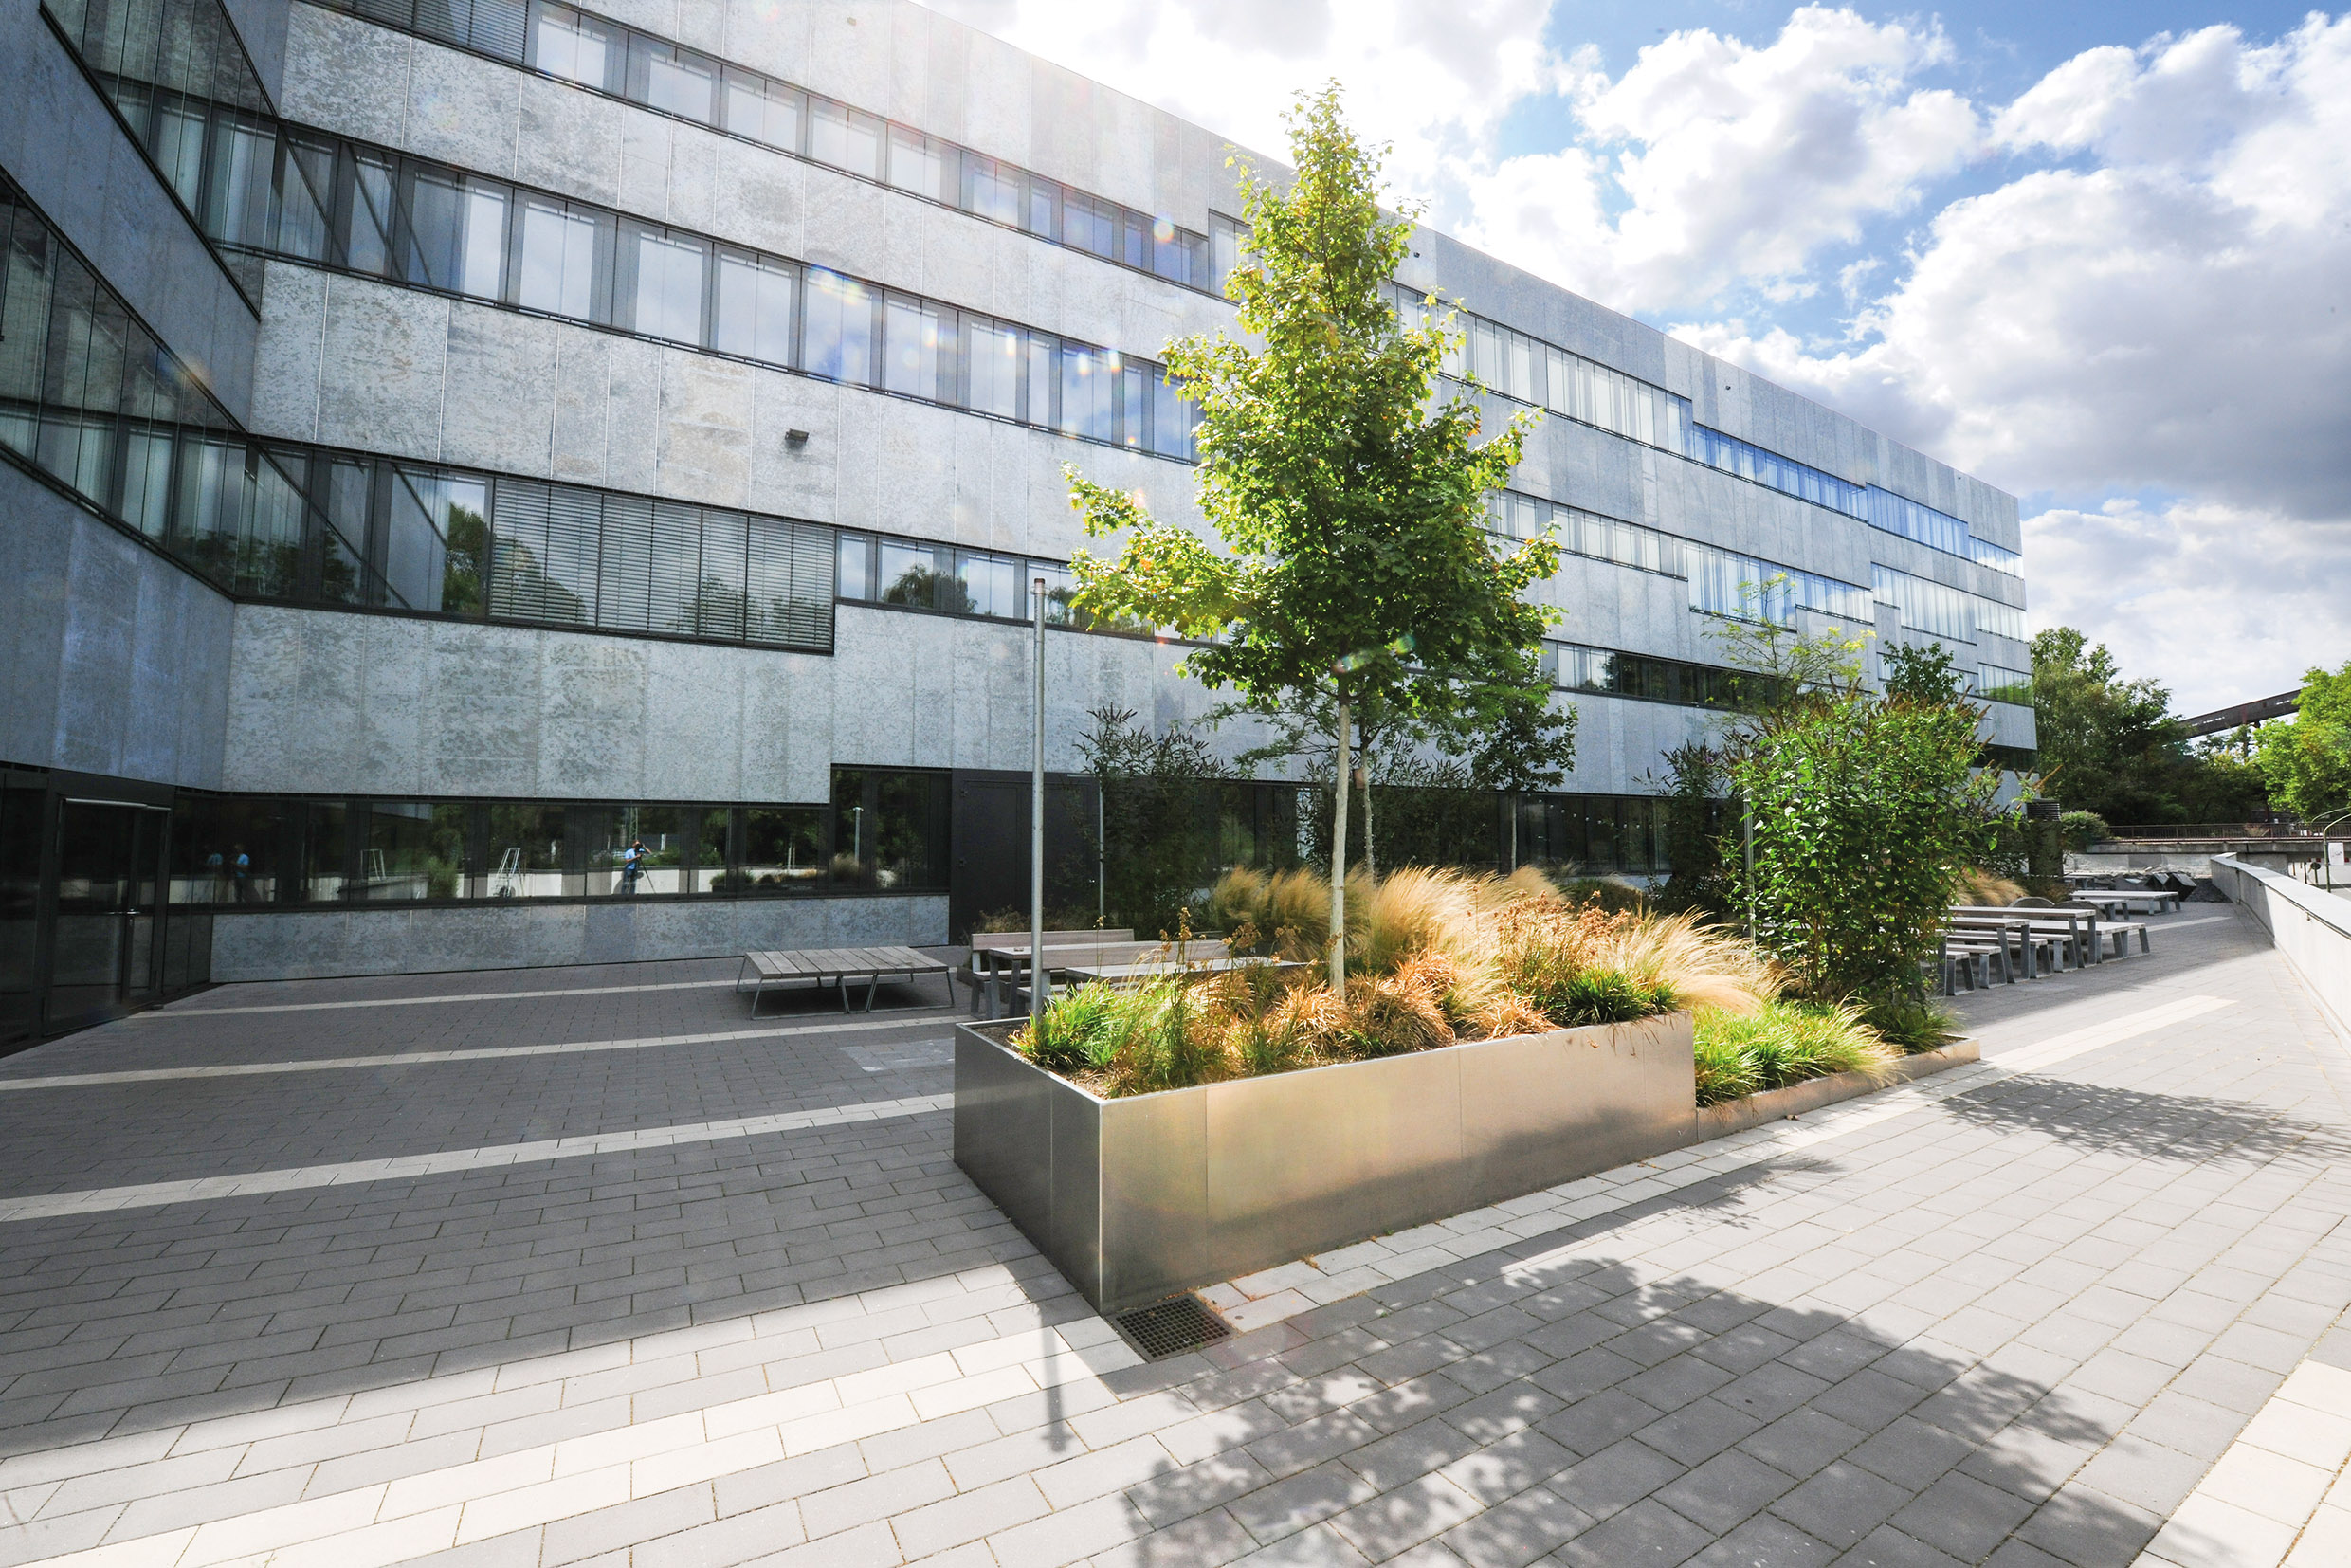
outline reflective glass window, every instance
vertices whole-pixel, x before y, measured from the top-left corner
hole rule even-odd
[[[724,129],[791,153],[800,151],[805,99],[798,91],[756,75],[728,67],[723,78]]]
[[[942,345],[942,320],[939,309],[926,301],[892,294],[885,299],[884,373],[883,385],[886,390],[935,400],[942,396],[941,346],[952,347],[952,338]],[[952,402],[954,382],[951,373],[942,383],[946,399]],[[951,320],[945,330],[952,332]]]
[[[348,867],[351,814],[348,802],[339,800],[313,800],[302,808],[303,871],[301,897],[308,903],[340,902],[353,891]]]
[[[742,891],[775,892],[813,887],[825,880],[829,872],[823,848],[824,808],[816,806],[754,807],[743,810]]]
[[[620,233],[616,300],[627,302],[628,318],[617,324],[645,335],[699,346],[703,340],[702,308],[710,247],[700,238],[642,226],[624,225]]]
[[[805,326],[801,367],[809,373],[855,385],[870,385],[872,369],[874,298],[863,283],[821,268],[808,268],[805,277]]]
[[[1024,335],[1017,329],[978,319],[964,319],[964,357],[967,390],[964,405],[974,410],[1010,419],[1022,418],[1021,377]]]
[[[792,365],[797,278],[793,269],[747,253],[720,249],[718,254],[718,301],[713,347],[719,351],[779,366]]]
[[[883,153],[884,121],[830,100],[811,97],[809,101],[809,156],[865,178],[879,178]]]
[[[368,804],[360,880],[346,896],[373,902],[455,898],[460,896],[466,870],[467,807],[457,805],[377,800]]]
[[[494,899],[577,896],[584,890],[584,876],[568,873],[569,810],[563,806],[524,803],[492,803],[486,812],[485,896]]]
[[[702,893],[724,893],[738,891],[749,881],[734,866],[730,845],[734,812],[722,808],[682,812],[681,837],[695,854],[690,891]]]
[[[707,124],[716,122],[719,66],[705,56],[637,35],[631,38],[629,66],[631,77],[629,97],[648,106]]]
[[[173,821],[169,899],[173,904],[264,904],[276,901],[280,855],[284,836],[287,803],[279,800],[182,795],[175,806]]]
[[[612,226],[594,211],[548,197],[531,196],[521,201],[514,298],[522,307],[586,320],[603,319],[603,280]]]
[[[661,806],[625,805],[581,812],[575,809],[574,816],[592,815],[592,836],[586,854],[585,889],[589,896],[657,896],[683,892],[683,863],[700,812]]]
[[[908,127],[892,126],[888,128],[887,182],[894,187],[931,200],[951,199],[953,193],[943,188],[942,145]]]
[[[601,90],[611,87],[620,57],[620,36],[611,26],[558,5],[541,4],[537,7],[530,64],[542,72]]]
[[[967,153],[963,157],[963,208],[978,216],[1010,226],[1019,226],[1025,208],[1020,172],[996,160]]]

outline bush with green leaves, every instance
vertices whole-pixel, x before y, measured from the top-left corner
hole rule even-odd
[[[1981,824],[1999,781],[1996,774],[1970,771],[1977,752],[1977,712],[1968,705],[1877,699],[1863,691],[1813,691],[1756,719],[1738,736],[1727,763],[1727,773],[1753,823],[1752,903],[1758,942],[1789,972],[1803,995],[1826,1001],[1916,992],[1920,959],[1932,953],[1965,870],[1984,849]]]
[[[1712,1104],[1845,1071],[1883,1076],[1895,1055],[1853,1009],[1839,1005],[1780,1001],[1771,1002],[1745,1016],[1716,1009],[1702,1010],[1696,1016],[1693,1043],[1699,1104]]]

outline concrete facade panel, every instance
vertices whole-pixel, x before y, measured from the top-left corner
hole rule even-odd
[[[10,670],[0,703],[0,760],[194,787],[219,786],[231,634],[231,606],[226,598],[166,559],[13,467],[0,465],[0,561],[8,567],[12,607],[0,638]]]

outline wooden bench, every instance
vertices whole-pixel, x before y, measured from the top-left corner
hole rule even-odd
[[[983,1012],[995,961],[990,955],[1009,949],[1027,950],[1030,934],[1024,932],[973,933],[965,964],[957,972],[956,978],[972,989],[970,1010],[974,1016],[993,1015]],[[1134,939],[1133,928],[1084,928],[1067,930],[1048,930],[1043,935],[1048,953],[1063,947],[1090,951],[1103,943],[1131,943]]]
[[[2100,961],[2098,932],[2099,915],[2094,911],[2058,907],[1978,906],[1959,905],[1949,912],[1953,921],[1998,921],[2021,928],[2039,938],[2061,939],[2060,967],[2080,967]]]
[[[1047,941],[1043,951],[1043,968],[1049,983],[1054,976],[1091,975],[1173,960],[1174,945],[1164,941],[1092,940],[1093,933],[1084,933],[1084,940]],[[1030,948],[1025,940],[973,949],[973,961],[980,975],[974,1007],[982,1016],[993,1018],[1009,1015],[1026,995],[1032,968]],[[1222,939],[1195,939],[1184,948],[1187,961],[1202,964],[1227,962],[1232,957]]]
[[[740,994],[747,976],[754,976],[752,1014],[756,1017],[761,998],[771,984],[783,987],[804,982],[820,988],[830,983],[840,988],[844,1012],[850,1012],[849,983],[857,978],[868,981],[868,992],[863,1011],[872,1012],[880,980],[903,976],[910,981],[929,975],[946,975],[951,967],[946,961],[902,946],[791,951],[756,951],[744,954],[735,988]]]
[[[2147,889],[2076,889],[2070,896],[2075,902],[2099,905],[2103,912],[2109,907],[2126,913],[2136,913],[2142,904],[2155,913],[2175,912],[2180,907],[2181,894],[2167,888]]]

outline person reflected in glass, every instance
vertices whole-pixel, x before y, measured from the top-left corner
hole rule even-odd
[[[617,891],[624,895],[634,895],[637,891],[637,884],[644,872],[644,862],[649,852],[641,839],[636,839],[622,852],[620,880]]]
[[[232,846],[230,863],[233,889],[233,902],[240,904],[249,902],[250,858],[243,845],[239,843]]]

